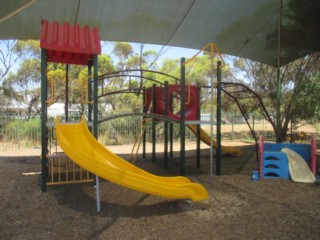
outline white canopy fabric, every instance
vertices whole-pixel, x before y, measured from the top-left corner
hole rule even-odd
[[[281,52],[280,65],[284,65],[293,60],[314,52],[320,51],[320,14],[320,0],[282,0],[281,11],[279,11],[279,0],[129,0],[13,0],[11,1],[0,1],[0,39],[40,39],[41,19],[47,19],[50,23],[56,20],[62,23],[67,22],[71,24],[77,23],[81,26],[87,25],[91,28],[95,27],[99,28],[101,40],[135,42],[182,47],[196,49],[200,49],[210,42],[215,42],[219,47],[222,53],[251,59],[274,66],[278,66],[278,13],[282,12]]]

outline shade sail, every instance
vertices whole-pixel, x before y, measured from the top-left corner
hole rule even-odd
[[[15,1],[0,1],[0,39],[40,39],[41,19],[46,19],[50,22],[57,20],[62,24],[66,22],[73,24],[77,23],[81,26],[87,25],[91,28],[98,27],[101,40],[135,42],[182,47],[196,49],[200,49],[210,42],[215,42],[223,53],[247,58],[268,64],[272,66],[277,66],[277,52],[279,0],[165,0],[54,0],[15,0]],[[320,0],[282,0],[282,24],[280,65],[284,65],[293,60],[320,50],[320,33],[319,29],[320,21]]]

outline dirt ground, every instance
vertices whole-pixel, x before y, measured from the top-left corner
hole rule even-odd
[[[257,170],[259,165],[256,159],[255,148],[251,145],[240,146],[243,153],[242,157],[222,156],[221,176],[213,176],[212,181],[209,174],[210,164],[210,151],[207,147],[201,150],[201,169],[195,169],[195,150],[189,147],[186,153],[186,175],[195,182],[203,184],[209,192],[209,199],[191,204],[184,200],[166,199],[128,189],[107,181],[101,181],[101,213],[96,212],[95,188],[92,183],[55,186],[49,186],[47,193],[42,193],[40,189],[40,170],[39,149],[29,152],[2,152],[0,158],[0,239],[100,239],[284,239],[320,239],[320,183],[308,184],[294,183],[288,180],[274,179],[255,181],[250,180],[250,174],[252,170]],[[148,171],[158,175],[170,176],[179,174],[179,153],[177,150],[169,162],[169,169],[163,169],[162,153],[157,154],[157,161],[152,163],[150,152],[144,160],[140,155],[135,164]],[[128,146],[111,148],[126,159],[130,159]],[[34,173],[28,175],[22,173]]]

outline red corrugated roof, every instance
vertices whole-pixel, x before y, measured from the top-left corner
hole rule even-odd
[[[54,62],[62,63],[75,64],[87,65],[90,58],[91,60],[93,56],[101,53],[100,37],[98,28],[90,29],[87,25],[82,28],[77,24],[73,26],[69,25],[69,23],[65,23],[60,25],[58,21],[54,21],[53,23],[50,23],[46,20],[42,21],[42,25],[40,43],[40,48],[46,49],[47,57],[47,61]]]

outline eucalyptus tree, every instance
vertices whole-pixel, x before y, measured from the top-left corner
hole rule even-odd
[[[319,73],[320,53],[316,53],[292,62],[281,68],[281,87],[282,91],[281,100],[281,130],[280,135],[283,140],[285,139],[291,123],[294,125],[302,122],[309,123],[319,119],[319,112],[320,104],[318,90],[320,88]],[[277,69],[268,65],[243,59],[236,59],[234,63],[235,68],[242,71],[244,73],[243,78],[245,78],[248,85],[262,97],[270,115],[275,119],[276,115],[276,91]]]

